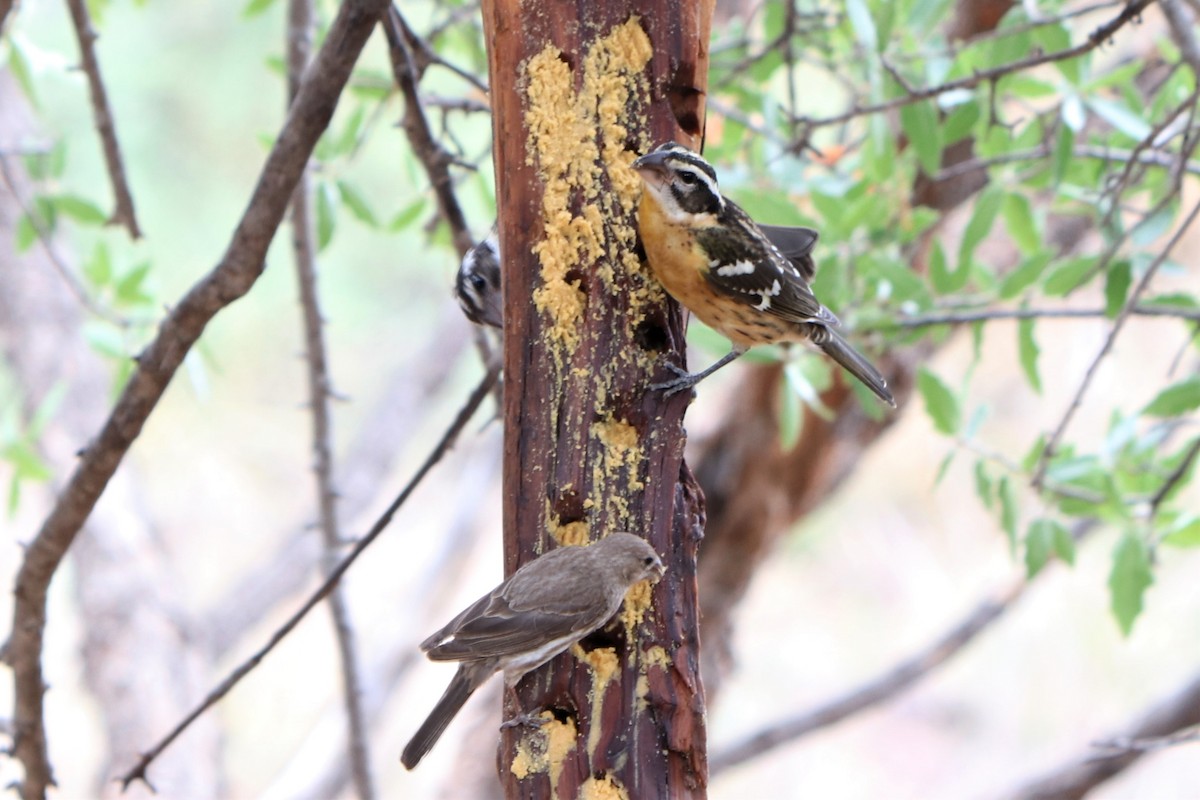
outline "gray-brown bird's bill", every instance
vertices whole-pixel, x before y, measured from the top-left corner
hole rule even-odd
[[[400,759],[406,768],[413,769],[433,746],[472,693],[497,671],[503,672],[506,686],[512,689],[523,676],[606,624],[618,612],[628,590],[643,579],[658,580],[665,570],[660,557],[644,539],[629,533],[616,532],[589,546],[560,547],[524,565],[493,590],[473,604],[419,645],[432,661],[459,661],[458,670],[436,706],[404,749]]]

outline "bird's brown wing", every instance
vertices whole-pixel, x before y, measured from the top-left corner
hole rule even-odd
[[[815,298],[801,270],[771,245],[751,219],[735,203],[727,202],[718,225],[698,230],[695,235],[697,242],[710,258],[706,275],[709,285],[723,294],[771,315],[796,323],[837,324],[837,318]]]
[[[810,283],[815,277],[815,264],[811,252],[820,235],[815,229],[799,226],[779,226],[758,224],[759,229],[787,260],[800,271],[802,277]]]

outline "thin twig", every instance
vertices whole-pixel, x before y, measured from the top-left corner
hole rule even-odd
[[[1063,308],[1021,308],[1017,309],[986,309],[967,311],[937,312],[896,318],[859,326],[861,331],[905,329],[909,330],[933,326],[966,324],[996,320],[1015,319],[1106,318],[1106,310],[1102,308],[1081,309]],[[1130,315],[1136,316],[1176,318],[1200,322],[1200,309],[1166,306],[1138,305],[1129,310]]]
[[[1049,462],[1065,433],[1101,363],[1110,351],[1125,322],[1132,315],[1142,295],[1157,272],[1200,213],[1200,202],[1198,202],[1179,226],[1161,251],[1148,266],[1117,315],[1100,351],[1092,361],[1060,422],[1049,438],[1039,459],[1032,483],[1034,487],[1040,488]]]
[[[1168,23],[1172,37],[1179,48],[1181,56],[1188,64],[1196,76],[1200,79],[1200,48],[1194,31],[1195,19],[1189,19],[1189,15],[1180,4],[1178,0],[1159,0],[1159,4]]]
[[[806,140],[814,129],[843,123],[862,116],[867,116],[890,110],[931,98],[956,90],[973,89],[984,83],[994,82],[1005,76],[1047,64],[1079,57],[1092,51],[1111,39],[1119,30],[1132,21],[1139,18],[1141,14],[1154,0],[1132,0],[1115,17],[1092,32],[1085,41],[1073,47],[1049,53],[1041,53],[989,69],[976,72],[969,76],[924,88],[914,88],[906,95],[881,102],[864,106],[857,105],[845,112],[831,116],[814,118],[800,117],[794,119],[793,123],[803,134],[801,138]]]
[[[1170,169],[1178,168],[1179,160],[1173,154],[1160,151],[1136,151],[1100,147],[1089,145],[1075,146],[1072,152],[1073,157],[1121,163],[1137,162],[1144,165]],[[990,157],[970,159],[946,168],[938,172],[933,180],[944,181],[983,168],[1016,162],[1033,161],[1048,158],[1052,155],[1051,148],[1047,145],[1029,150],[1013,152]],[[1191,175],[1200,175],[1200,163],[1190,160],[1184,163],[1183,169]]]
[[[136,217],[132,195],[126,178],[121,151],[118,144],[113,116],[95,50],[96,33],[86,5],[85,0],[67,0],[80,49],[82,67],[87,77],[96,127],[101,139],[105,162],[114,193],[115,207],[109,223],[125,227],[133,239],[139,239],[141,234]]]
[[[1098,752],[1088,761],[1097,761],[1133,752],[1140,753],[1152,752],[1200,740],[1200,725],[1191,725],[1164,736],[1133,738],[1125,736],[1096,742],[1092,745]]]
[[[138,763],[119,779],[125,788],[135,780],[145,780],[145,771],[155,758],[179,736],[197,718],[222,698],[295,628],[303,618],[333,590],[343,575],[368,546],[381,534],[396,513],[427,474],[449,450],[488,394],[498,377],[498,368],[486,372],[428,457],[392,503],[353,548],[329,573],[325,581],[287,621],[271,635],[267,643],[237,667],[186,717],[169,733],[139,759]]]
[[[437,198],[440,212],[450,228],[455,247],[461,259],[475,243],[468,228],[460,205],[455,194],[449,166],[454,160],[435,138],[429,125],[418,90],[419,77],[414,55],[414,43],[419,40],[411,31],[395,4],[389,4],[384,24],[394,76],[405,101],[404,128],[414,151],[429,177],[431,185]]]
[[[17,734],[12,753],[25,769],[19,791],[25,800],[44,797],[48,786],[54,783],[48,756],[43,706],[46,687],[41,667],[48,586],[59,564],[184,359],[211,319],[228,305],[248,293],[263,270],[266,251],[285,214],[293,190],[321,133],[325,130],[356,60],[384,9],[385,0],[345,0],[264,165],[245,212],[224,255],[211,272],[199,281],[165,318],[156,337],[137,359],[138,365],[98,434],[81,453],[77,466],[33,540],[28,544],[15,582],[10,660],[14,682],[14,722]]]
[[[1162,503],[1171,490],[1177,486],[1191,467],[1200,452],[1200,437],[1193,441],[1184,457],[1151,498],[1149,505],[1149,515],[1152,520]]]
[[[1128,748],[1099,758],[1093,750],[1086,751],[1059,767],[1004,795],[1009,800],[1081,800],[1097,787],[1136,763],[1148,751],[1135,748]],[[1174,694],[1140,714],[1139,718],[1126,726],[1127,735],[1110,738],[1137,741],[1171,736],[1180,730],[1200,723],[1200,675],[1195,675]]]
[[[16,203],[29,222],[48,261],[67,287],[69,291],[86,310],[122,328],[129,328],[133,323],[130,319],[103,305],[92,297],[76,276],[72,268],[59,253],[53,242],[51,231],[47,230],[40,218],[22,196],[5,153],[0,152],[0,175],[9,189]]]
[[[336,504],[337,495],[333,478],[331,385],[317,282],[316,249],[313,232],[311,179],[306,168],[293,195],[292,214],[293,248],[305,339],[309,402],[312,424],[313,470],[315,478],[320,531],[323,543],[323,571],[327,572],[336,565],[342,547]],[[365,720],[361,672],[353,628],[343,586],[338,585],[330,592],[328,600],[337,643],[342,676],[343,700],[347,716],[349,768],[357,796],[363,800],[371,800],[376,794],[370,770],[369,748]],[[286,33],[288,96],[289,106],[294,100],[304,71],[308,64],[316,28],[314,0],[289,0]]]
[[[866,709],[890,699],[916,683],[959,652],[1001,617],[1021,595],[1028,584],[1024,581],[1018,581],[995,597],[984,601],[935,641],[917,654],[876,677],[833,700],[788,719],[776,722],[709,757],[710,774],[715,775],[726,769],[756,758],[769,751],[823,728],[828,727]]]

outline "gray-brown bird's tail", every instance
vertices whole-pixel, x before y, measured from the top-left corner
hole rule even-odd
[[[873,365],[832,328],[823,328],[823,340],[814,342],[830,357],[865,385],[881,399],[894,408],[896,404],[883,376]]]
[[[447,688],[430,714],[403,750],[401,757],[402,764],[409,770],[413,769],[437,742],[450,722],[478,686],[479,682],[473,677],[471,666],[461,665]]]

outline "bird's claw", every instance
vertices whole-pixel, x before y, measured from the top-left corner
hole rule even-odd
[[[677,377],[671,380],[651,384],[649,388],[653,390],[662,390],[667,398],[686,389],[691,389],[700,379],[686,370],[667,360],[664,364],[667,369],[674,373]]]
[[[524,713],[502,722],[499,728],[504,729],[523,726],[539,728],[545,725],[549,720],[540,713],[536,714]]]

